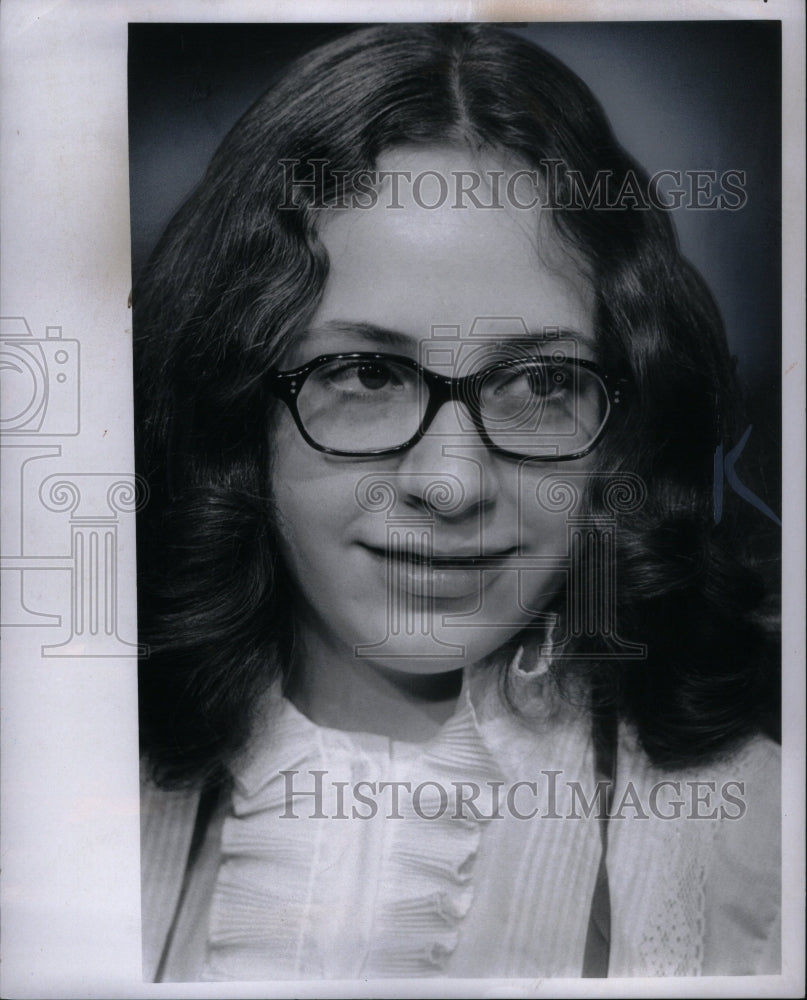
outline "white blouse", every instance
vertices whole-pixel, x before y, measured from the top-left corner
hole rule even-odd
[[[144,847],[144,907],[165,912],[143,933],[153,970],[158,951],[165,952],[157,977],[165,981],[347,979],[390,977],[577,977],[581,974],[590,907],[601,851],[592,747],[587,719],[569,710],[551,720],[533,711],[519,719],[505,707],[489,673],[470,671],[455,713],[431,741],[418,745],[318,726],[279,698],[267,725],[236,774],[232,796],[211,823],[182,895],[174,930],[165,949],[168,882],[148,851],[185,858],[194,814],[189,798],[177,794],[162,818],[146,804]],[[759,738],[726,762],[670,774],[651,768],[626,729],[621,732],[607,860],[611,903],[610,977],[778,972],[779,849],[779,760],[774,744]]]

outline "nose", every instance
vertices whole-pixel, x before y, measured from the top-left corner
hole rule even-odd
[[[466,409],[460,402],[447,401],[440,408],[424,436],[401,456],[398,468],[399,500],[410,507],[423,510],[445,521],[462,522],[479,516],[494,507],[499,490],[494,458],[479,436]]]

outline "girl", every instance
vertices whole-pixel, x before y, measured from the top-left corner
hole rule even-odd
[[[719,317],[706,287],[678,252],[672,229],[641,169],[622,150],[586,87],[555,59],[514,36],[483,26],[368,27],[304,56],[235,126],[157,248],[134,295],[140,468],[153,490],[140,527],[143,637],[151,649],[141,668],[145,975],[156,980],[745,974],[778,970],[777,750],[769,738],[773,665],[763,585],[739,554],[730,524],[713,527],[712,479],[714,447],[735,430],[736,387]]]

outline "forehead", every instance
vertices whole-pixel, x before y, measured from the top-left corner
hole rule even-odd
[[[329,278],[313,326],[336,322],[361,322],[394,330],[416,339],[430,336],[436,326],[454,328],[462,338],[484,328],[489,336],[510,336],[515,324],[529,330],[565,328],[592,337],[594,324],[594,292],[579,263],[557,235],[550,213],[537,206],[525,209],[527,189],[522,183],[517,204],[504,196],[495,199],[492,187],[498,183],[500,194],[521,166],[494,157],[453,148],[400,148],[380,156],[377,166],[381,179],[373,207],[327,210],[321,219],[319,233],[330,260]],[[458,196],[462,184],[466,191],[473,184],[477,202],[494,207],[479,207],[471,198]]]

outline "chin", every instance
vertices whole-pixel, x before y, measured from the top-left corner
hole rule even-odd
[[[385,627],[374,634],[387,634],[378,642],[363,642],[354,644],[354,655],[389,670],[422,675],[443,673],[463,668],[484,659],[511,639],[518,629],[514,628],[447,626],[441,623],[435,628],[430,621],[414,623],[418,626],[401,634]]]

